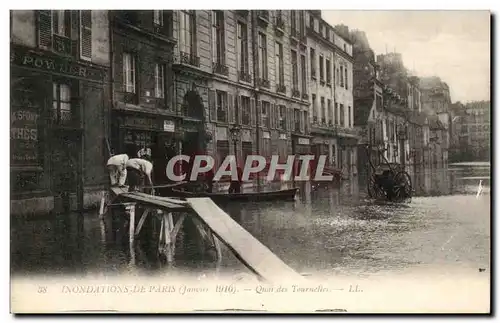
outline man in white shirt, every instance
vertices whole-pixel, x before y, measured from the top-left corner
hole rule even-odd
[[[111,186],[115,186],[117,185],[121,186],[125,186],[125,181],[127,177],[127,173],[126,164],[129,159],[128,154],[121,154],[119,155],[115,155],[108,159],[107,166],[108,171],[110,176]]]
[[[140,186],[144,185],[144,175],[148,181],[148,185],[153,186],[153,184],[151,176],[153,168],[152,163],[144,159],[140,158],[133,158],[126,161],[126,166],[129,176],[129,191],[137,190]]]

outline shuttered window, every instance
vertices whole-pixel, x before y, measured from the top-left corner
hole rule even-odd
[[[92,15],[90,10],[81,10],[80,13],[80,54],[82,59],[91,59],[92,49]]]
[[[38,10],[38,39],[39,47],[44,48],[50,48],[52,45],[52,12],[49,10]]]

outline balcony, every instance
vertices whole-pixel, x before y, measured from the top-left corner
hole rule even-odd
[[[181,51],[180,54],[179,58],[181,64],[185,64],[190,65],[196,67],[200,67],[200,58],[197,56],[196,55],[184,52]]]
[[[236,10],[236,12],[240,17],[247,18],[249,11],[250,10]]]
[[[252,81],[251,75],[248,72],[244,71],[239,71],[238,76],[239,80],[243,82],[251,83]]]
[[[214,73],[225,76],[227,77],[229,73],[229,68],[225,65],[219,62],[214,62],[213,65],[213,73]]]
[[[276,91],[277,93],[281,93],[285,94],[286,92],[286,86],[282,84],[278,84],[277,87]]]
[[[285,23],[282,17],[280,16],[276,18],[276,20],[275,29],[277,33],[283,35],[284,33],[285,27]]]
[[[258,78],[256,84],[260,87],[269,89],[270,88],[270,84],[269,80],[265,79]]]
[[[265,25],[269,24],[269,11],[267,10],[257,10],[257,15],[259,19],[259,21],[265,24]]]
[[[292,88],[292,97],[295,98],[300,98],[300,91],[298,89],[294,88],[293,90]]]
[[[76,42],[71,40],[70,38],[54,34],[53,37],[53,47],[54,51],[64,55],[72,55],[73,51],[73,47],[74,45],[76,49]]]
[[[309,98],[308,93],[302,93],[302,99],[304,100],[308,100]]]

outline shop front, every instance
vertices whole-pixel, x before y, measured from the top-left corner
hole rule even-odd
[[[115,111],[113,120],[117,121],[113,125],[112,151],[116,154],[126,154],[131,158],[139,158],[138,152],[144,149],[150,149],[153,166],[153,180],[155,184],[162,184],[168,182],[165,171],[169,159],[178,154],[181,148],[181,133],[178,129],[180,123],[172,117],[153,115],[144,113]]]
[[[338,140],[338,163],[337,167],[342,170],[342,176],[347,179],[353,175],[357,175],[357,150],[358,138],[352,137],[340,137]]]
[[[84,195],[92,194],[104,184],[105,176],[103,167],[105,150],[105,125],[103,121],[107,111],[105,86],[106,68],[61,56],[51,52],[33,49],[11,44],[11,102],[10,134],[11,214],[31,214],[64,211],[64,208],[79,209],[84,208]]]
[[[298,176],[302,167],[303,161],[299,160],[299,156],[304,155],[311,155],[311,141],[310,137],[294,135],[292,135],[292,153],[295,157],[294,164],[294,176]],[[311,165],[309,165],[307,174],[310,174],[311,169]]]

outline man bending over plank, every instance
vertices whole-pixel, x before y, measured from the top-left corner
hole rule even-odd
[[[108,171],[110,176],[111,186],[115,186],[117,185],[121,186],[125,186],[125,181],[127,177],[127,173],[126,164],[129,159],[128,154],[121,154],[119,155],[115,155],[108,159],[107,166]]]
[[[128,173],[129,191],[140,191],[140,186],[144,186],[144,177],[146,177],[148,181],[148,185],[153,186],[153,183],[151,177],[153,167],[152,163],[144,159],[140,158],[134,158],[128,160],[126,164],[127,171]]]

